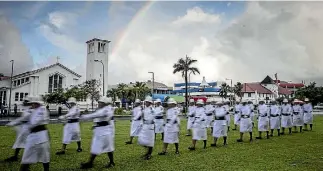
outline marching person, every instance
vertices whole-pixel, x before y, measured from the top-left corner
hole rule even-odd
[[[272,104],[269,110],[270,112],[270,126],[271,132],[270,136],[273,136],[274,129],[277,129],[278,136],[280,136],[280,110],[278,106],[276,101],[274,99],[271,104]]]
[[[292,106],[293,112],[293,124],[295,131],[294,130],[295,134],[297,131],[297,127],[300,127],[300,132],[302,132],[302,127],[304,123],[303,122],[302,107],[300,105],[300,101],[297,99],[295,99],[293,103],[294,103],[293,108]]]
[[[164,108],[161,105],[161,101],[162,100],[158,99],[155,101],[156,105],[154,109],[155,119],[155,139],[158,133],[159,135],[159,132],[162,136],[161,140],[165,139],[164,138],[164,120],[163,116],[164,112]]]
[[[161,153],[157,153],[160,155],[164,155],[168,152],[167,151],[168,144],[175,144],[175,154],[179,154],[179,135],[180,121],[178,115],[179,115],[179,111],[176,108],[176,102],[173,98],[169,98],[167,102],[168,108],[166,114],[167,124],[166,122],[164,134],[165,132],[164,139],[164,145],[163,150]]]
[[[266,132],[267,136],[267,139],[269,139],[269,123],[268,108],[266,104],[264,103],[264,99],[260,99],[259,101],[258,112],[258,128],[259,136],[255,138],[258,139],[262,139],[262,135],[261,137],[262,132]]]
[[[236,103],[234,109],[234,126],[235,126],[233,130],[237,130],[237,125],[239,125],[240,113],[240,109],[241,105],[239,101],[236,101]]]
[[[196,142],[199,140],[203,140],[205,150],[207,143],[207,124],[206,126],[207,117],[205,112],[205,108],[202,106],[204,105],[204,101],[201,99],[199,99],[196,103],[197,107],[195,111],[195,117],[193,127],[193,131],[192,144],[193,145],[188,148],[190,150],[195,150]]]
[[[248,100],[248,104],[251,110],[251,113],[250,118],[252,122],[252,127],[254,127],[254,108],[255,108],[252,101],[250,100]]]
[[[227,113],[227,111],[223,105],[223,102],[217,102],[217,106],[215,110],[215,118],[213,128],[213,134],[212,134],[214,138],[214,143],[210,145],[213,147],[216,147],[217,143],[217,140],[221,137],[223,137],[224,141],[224,146],[228,145],[227,144],[227,134],[228,130],[226,117]]]
[[[227,131],[230,131],[231,118],[230,111],[230,101],[229,100],[225,101],[225,102],[223,106],[226,112],[225,119],[226,117],[227,124],[226,124],[228,128]]]
[[[153,102],[152,97],[148,96],[147,96],[144,101],[146,106],[143,111],[143,123],[142,128],[139,134],[138,143],[140,145],[146,148],[147,148],[147,153],[143,155],[143,158],[146,160],[150,160],[154,145],[155,141],[154,121],[155,119],[154,108],[153,110],[152,104]]]
[[[240,139],[237,140],[237,142],[243,142],[243,134],[247,132],[249,132],[250,138],[250,142],[252,142],[252,122],[250,117],[251,113],[251,109],[249,105],[248,105],[246,100],[243,100],[242,102],[242,106],[240,108],[240,120],[239,118],[240,124]]]
[[[68,114],[60,116],[59,119],[64,120],[62,119],[67,119],[67,122],[64,127],[63,136],[63,143],[61,151],[57,152],[56,155],[60,155],[65,154],[67,144],[69,144],[72,142],[77,142],[78,148],[77,147],[77,152],[82,152],[81,143],[80,127],[79,123],[80,111],[75,98],[74,97],[70,97],[67,102],[68,107],[70,108]]]
[[[206,102],[205,108],[206,118],[206,126],[207,128],[211,128],[211,135],[212,133],[212,125],[211,125],[212,123],[214,110],[215,110],[213,103],[212,105],[213,100],[212,98],[208,98]]]
[[[282,117],[281,120],[282,131],[281,135],[284,135],[285,131],[285,128],[288,128],[289,130],[289,134],[293,133],[292,132],[292,116],[291,118],[292,112],[292,108],[289,103],[288,105],[288,100],[286,99],[284,99],[281,108]]]
[[[81,169],[86,169],[91,168],[93,167],[93,163],[97,155],[99,155],[103,153],[107,153],[109,160],[109,162],[106,168],[114,167],[115,166],[113,153],[115,149],[114,142],[114,130],[111,129],[110,124],[111,126],[113,121],[112,119],[114,115],[114,109],[111,104],[112,104],[112,99],[107,97],[101,97],[98,101],[98,108],[94,113],[80,116],[80,119],[83,120],[93,119],[94,124],[93,131],[93,135],[91,147],[91,155],[89,161],[81,164]]]
[[[132,144],[133,139],[134,137],[138,137],[139,135],[142,123],[142,112],[141,101],[138,99],[136,99],[134,105],[134,107],[132,111],[131,129],[130,132],[130,141],[126,142],[126,144]]]
[[[307,127],[308,123],[310,125],[310,129],[312,132],[313,122],[313,113],[312,115],[313,108],[311,103],[310,103],[308,98],[305,98],[305,103],[303,107],[304,111],[304,124],[305,128],[304,131],[308,131]]]
[[[46,126],[49,120],[49,115],[46,109],[43,105],[42,97],[29,97],[31,106],[32,112],[27,114],[24,116],[8,124],[9,126],[13,126],[27,120],[29,125],[30,131],[27,137],[24,151],[21,163],[20,171],[28,171],[31,163],[32,164],[39,162],[43,163],[44,171],[49,171],[50,153],[50,148],[49,137],[48,132]]]
[[[189,103],[188,112],[187,127],[187,132],[186,136],[190,136],[191,135],[191,131],[193,126],[194,118],[196,107],[194,103],[194,99],[190,99]]]
[[[18,161],[18,156],[21,149],[24,149],[27,136],[28,136],[29,132],[28,118],[25,117],[29,115],[30,115],[32,111],[30,108],[31,107],[29,101],[30,103],[30,99],[29,98],[25,98],[23,102],[23,112],[21,117],[25,118],[26,119],[22,119],[19,123],[15,120],[11,122],[14,124],[14,123],[18,123],[14,125],[18,125],[16,127],[16,139],[14,144],[12,148],[16,150],[15,151],[14,156],[5,159],[6,162]],[[19,118],[18,118],[19,120],[21,119]],[[7,124],[10,125],[12,124]]]

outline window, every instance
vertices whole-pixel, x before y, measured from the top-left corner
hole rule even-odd
[[[251,93],[248,93],[248,97],[251,97]]]
[[[93,53],[94,51],[94,43],[89,43],[88,46],[88,53]]]
[[[15,94],[15,101],[18,101],[19,99],[19,93],[17,91]]]
[[[24,93],[20,93],[20,101],[23,101],[24,95]]]
[[[101,44],[102,43],[98,42],[98,52],[101,52]]]
[[[24,93],[26,94],[23,96],[27,97],[28,95],[28,93]]]
[[[17,86],[21,85],[20,84],[20,80],[17,80]]]
[[[25,79],[21,79],[21,83],[22,85],[25,81]]]
[[[98,52],[105,52],[105,49],[106,43],[100,43],[99,41],[98,46]]]
[[[26,82],[29,82],[29,77],[27,77],[26,80]]]
[[[57,74],[50,76],[49,78],[48,93],[53,93],[51,92],[57,91],[57,90],[62,88],[63,78],[63,77]]]
[[[14,81],[13,84],[13,86],[16,86],[17,85],[17,81]]]

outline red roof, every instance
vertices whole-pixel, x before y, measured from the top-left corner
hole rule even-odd
[[[244,83],[243,86],[242,93],[255,93],[257,90],[257,93],[266,94],[272,94],[272,92],[266,88],[264,87],[259,83]]]
[[[279,86],[285,88],[299,88],[304,87],[304,84],[300,83],[280,83]]]
[[[293,92],[288,89],[278,86],[278,92],[279,94],[288,95],[293,94],[291,93]]]

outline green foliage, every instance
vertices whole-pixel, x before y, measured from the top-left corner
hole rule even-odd
[[[91,101],[92,107],[92,111],[94,107],[94,101],[98,101],[100,97],[100,90],[99,92],[100,82],[98,80],[92,79],[93,80],[88,80],[83,83],[84,84],[79,85],[84,92]]]
[[[116,108],[114,112],[114,115],[127,115],[127,111],[126,113],[123,108]]]
[[[242,82],[237,82],[236,86],[235,84],[233,90],[234,94],[238,96],[240,99],[241,101],[243,94],[242,92],[243,86],[241,83]]]
[[[228,97],[228,93],[230,90],[230,86],[225,83],[222,83],[221,87],[220,85],[221,89],[219,93],[219,96],[225,99]]]
[[[323,86],[317,87],[315,82],[313,82],[308,85],[296,91],[295,96],[297,98],[303,100],[306,98],[309,98],[313,105],[315,105],[319,103],[323,102]]]
[[[113,101],[116,101],[117,98],[126,99],[129,103],[134,102],[137,98],[142,100],[150,93],[150,89],[148,88],[144,82],[137,82],[131,87],[128,86],[128,85],[121,83],[122,84],[118,84],[117,88],[113,88],[107,91],[107,96],[112,97]]]
[[[43,96],[43,100],[46,102],[44,103],[51,104],[64,104],[67,100],[67,98],[66,97],[63,89],[58,89],[58,90],[48,94],[44,95]]]

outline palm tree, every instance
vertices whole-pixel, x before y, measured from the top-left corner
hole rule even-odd
[[[107,97],[112,97],[113,101],[115,102],[118,96],[118,89],[117,88],[113,88],[107,91]]]
[[[228,93],[230,90],[230,86],[225,83],[222,83],[220,93],[219,91],[219,96],[223,98],[222,99],[224,98],[225,100],[227,97]]]
[[[193,64],[197,62],[197,60],[193,59],[192,59],[186,55],[186,58],[184,59],[182,58],[177,61],[178,62],[173,65],[173,74],[180,72],[181,72],[182,76],[185,80],[185,111],[187,111],[188,101],[188,73],[189,71],[193,73],[195,75],[196,73],[200,74],[200,72],[198,68],[194,67],[192,67]]]
[[[243,85],[239,82],[237,82],[236,85],[235,84],[233,90],[234,94],[236,94],[240,99],[241,101],[242,97],[242,93]]]
[[[121,97],[122,99],[126,98],[126,96],[128,92],[128,85],[123,83],[121,83],[117,85],[118,95],[118,97]]]

